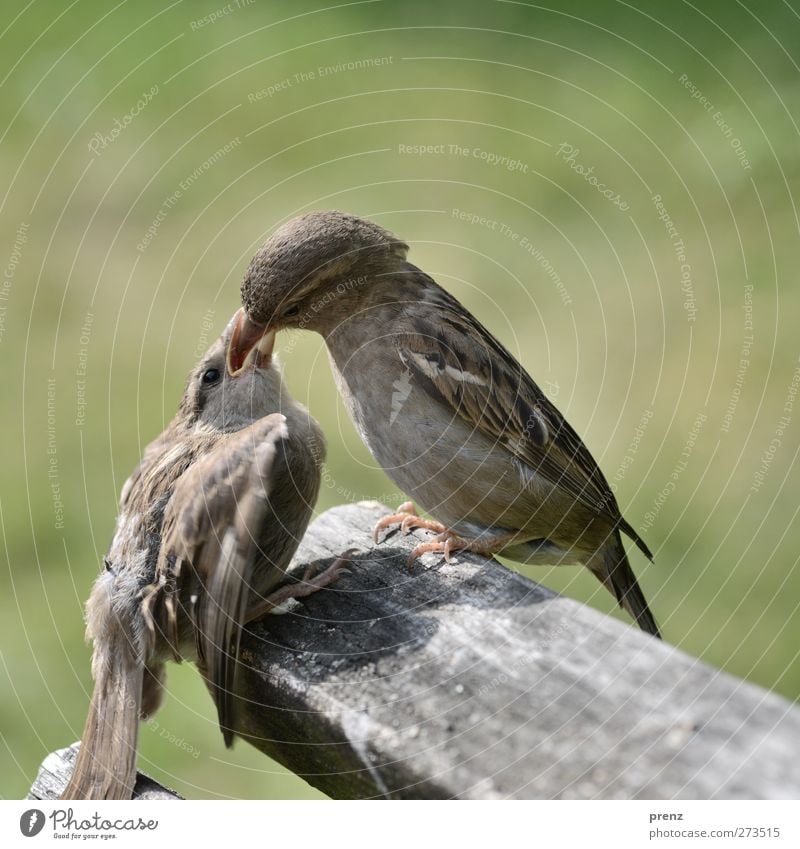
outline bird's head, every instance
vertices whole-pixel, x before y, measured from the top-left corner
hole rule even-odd
[[[240,317],[241,309],[232,318],[223,332],[190,373],[179,412],[179,419],[190,428],[213,431],[230,431],[237,430],[271,413],[278,412],[285,400],[280,367],[273,353],[275,335],[272,331],[262,334],[251,347],[236,374],[232,376],[226,367],[226,358],[234,330]]]
[[[285,328],[309,329],[324,332],[347,316],[353,304],[376,279],[397,269],[404,263],[408,247],[391,233],[372,222],[342,212],[326,211],[309,213],[289,221],[269,237],[252,259],[241,287],[243,310],[239,315],[228,352],[228,371],[233,376],[244,366],[249,353],[263,335]]]

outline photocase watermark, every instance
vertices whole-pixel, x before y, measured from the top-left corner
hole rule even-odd
[[[569,307],[572,303],[572,299],[560,276],[541,249],[526,236],[514,231],[506,225],[501,225],[500,232],[516,244],[536,261],[554,285],[563,305]]]
[[[675,464],[666,484],[653,500],[653,507],[645,513],[643,522],[638,529],[642,534],[653,526],[657,517],[666,503],[674,492],[681,476],[688,466],[689,460],[694,450],[698,436],[707,418],[706,413],[698,412],[678,460]]]
[[[102,151],[115,142],[124,131],[133,121],[152,101],[159,94],[159,86],[155,83],[149,90],[145,91],[130,110],[121,118],[115,118],[113,127],[106,133],[97,131],[88,142],[88,149],[99,157]]]
[[[337,492],[337,501],[351,503],[364,500],[372,500],[384,504],[392,504],[397,502],[399,493],[382,494],[377,496],[370,494],[359,493],[349,488],[339,484],[325,463],[324,450],[315,439],[311,439],[308,448],[309,452],[316,467],[321,473],[321,487]]]
[[[5,267],[2,280],[0,284],[0,343],[5,335],[8,303],[10,299],[13,282],[22,254],[23,245],[27,242],[29,226],[26,222],[22,221],[16,231],[11,253]]]
[[[194,353],[194,359],[199,360],[203,357],[206,351],[209,347],[209,339],[213,332],[215,311],[211,309],[207,309],[201,321],[201,327]]]
[[[123,708],[136,711],[143,723],[159,737],[185,752],[195,759],[200,758],[200,749],[187,742],[185,738],[179,736],[164,726],[152,715],[143,716],[139,695],[123,699]],[[163,584],[159,584],[159,592],[173,596],[177,593],[176,578],[174,573],[170,572],[170,577]],[[106,570],[112,565],[106,560]],[[172,648],[177,651],[177,646]]]
[[[634,430],[632,439],[629,443],[623,458],[609,482],[610,492],[616,494],[619,485],[634,462],[648,425],[655,413],[647,407],[643,412],[638,424]],[[598,500],[597,504],[600,510],[604,510],[613,499],[612,495],[608,494]]]
[[[29,809],[22,814],[20,818],[20,830],[23,835],[29,837],[33,837],[40,833],[44,826],[46,819],[44,812],[38,809]]]
[[[561,142],[558,147],[555,154],[573,170],[615,206],[624,211],[629,210],[629,205],[619,194],[605,184],[599,181],[594,172],[594,166],[586,166],[577,161],[581,150],[566,142]]]
[[[290,354],[295,348],[299,339],[317,314],[336,301],[338,297],[355,289],[363,287],[369,282],[370,277],[366,275],[354,276],[341,281],[334,287],[325,291],[323,295],[314,301],[298,318],[297,324],[283,331],[284,337],[288,339],[288,343],[282,348],[283,353]]]
[[[314,301],[306,311],[299,316],[297,324],[282,333],[289,341],[282,347],[282,354],[291,354],[303,332],[309,325],[314,316],[332,304],[339,296],[368,284],[370,276],[360,275],[342,280]],[[354,502],[369,499],[385,504],[392,504],[398,501],[398,492],[376,495],[356,491],[339,483],[326,464],[323,450],[313,439],[309,451],[321,475],[321,487],[335,492],[339,501]]]
[[[541,384],[541,388],[543,388],[548,397],[553,399],[557,398],[560,392],[560,385],[557,380],[544,379]]]
[[[508,671],[495,676],[488,680],[478,679],[475,683],[474,693],[476,697],[482,697],[503,685],[514,679],[518,672],[526,667],[539,661],[543,658],[546,649],[570,629],[571,623],[563,619],[556,628],[537,639],[536,651],[517,658],[510,666]]]
[[[287,353],[294,349],[301,331],[307,328],[313,317],[334,302],[339,296],[366,285],[370,278],[364,274],[356,277],[351,277],[339,282],[336,286],[325,291],[323,295],[312,303],[309,309],[300,315],[296,326],[291,328],[289,332],[290,338],[289,343],[284,349]]]
[[[653,410],[646,408],[643,412],[637,425],[634,430],[633,435],[624,455],[610,481],[610,487],[612,492],[616,492],[619,484],[625,477],[628,471],[634,463],[640,446],[645,434],[647,428],[654,415]]]
[[[88,350],[94,318],[93,312],[87,312],[81,328],[79,341],[80,347],[78,351],[75,375],[76,408],[75,425],[80,428],[85,424],[86,412],[86,382],[88,366]]]
[[[150,717],[143,723],[149,728],[160,738],[165,740],[188,754],[194,759],[198,759],[200,755],[200,749],[187,742],[184,737],[179,737],[173,732],[163,726],[153,717]]]
[[[234,12],[250,6],[254,4],[257,0],[231,0],[233,1],[217,9],[198,19],[191,21],[189,25],[190,30],[195,31],[211,25],[224,18]]]
[[[697,101],[710,116],[723,135],[729,142],[742,168],[746,171],[752,170],[752,166],[747,155],[747,152],[740,138],[735,134],[732,126],[726,122],[721,111],[716,109],[713,104],[685,73],[678,78],[679,83],[690,92],[692,99]]]
[[[412,144],[399,143],[398,148],[398,154],[408,156],[424,157],[431,156],[452,156],[475,159],[491,166],[503,168],[511,172],[529,173],[530,169],[528,164],[521,160],[504,154],[486,150],[480,147],[463,146],[456,143]]]
[[[734,385],[721,425],[721,431],[726,433],[730,431],[734,415],[740,399],[746,376],[751,364],[751,350],[754,342],[753,329],[753,284],[747,283],[744,288],[744,302],[743,306],[744,316],[744,333]]]
[[[785,398],[782,414],[778,420],[769,443],[762,453],[758,468],[754,474],[750,489],[752,493],[757,493],[761,488],[777,454],[782,445],[786,433],[792,421],[795,402],[800,388],[800,359],[795,368]]]
[[[77,819],[73,807],[55,809],[46,815],[40,809],[30,809],[24,812],[20,819],[20,832],[27,837],[33,837],[40,834],[49,818],[53,837],[57,839],[79,840],[96,839],[106,840],[117,838],[116,832],[147,831],[155,831],[159,825],[158,819],[145,819],[140,816],[123,816],[113,819],[96,812],[89,814],[83,809]]]
[[[365,70],[393,64],[393,55],[385,56],[367,57],[360,59],[328,65],[319,66],[315,68],[297,72],[256,91],[248,93],[247,98],[248,103],[254,103],[264,99],[269,99],[296,86],[326,78],[342,73]]]
[[[158,233],[161,225],[171,211],[181,198],[195,182],[221,159],[241,144],[241,138],[237,136],[216,151],[199,165],[179,183],[175,191],[163,201],[160,208],[141,241],[136,245],[138,252],[143,253]]]
[[[688,323],[693,323],[696,319],[697,312],[696,303],[692,280],[692,269],[686,257],[684,241],[665,206],[660,194],[655,194],[651,198],[655,206],[659,219],[663,222],[671,241],[680,272],[681,290],[684,296],[683,308],[686,312]]]
[[[47,379],[46,421],[47,425],[47,476],[50,489],[52,506],[54,513],[54,527],[59,530],[64,528],[64,507],[61,494],[56,433],[56,379],[51,377]]]
[[[505,223],[470,211],[453,208],[451,212],[452,218],[496,232],[512,241],[533,258],[541,267],[553,283],[564,306],[569,306],[573,303],[570,295],[558,273],[539,247],[526,236],[519,233]]]

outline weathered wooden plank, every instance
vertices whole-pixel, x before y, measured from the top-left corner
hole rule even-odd
[[[374,549],[369,532],[386,508],[371,502],[335,507],[313,523],[295,562],[327,561],[353,545],[366,553],[354,555],[352,573],[283,616],[273,616],[252,628],[243,641],[238,730],[251,743],[333,797],[474,798],[797,798],[800,794],[800,710],[783,699],[712,668],[634,629],[541,587],[493,561],[471,555],[458,556],[452,564],[406,567],[407,552],[418,538],[396,534]]]
[[[46,757],[40,768],[37,776],[27,798],[34,800],[56,800],[64,789],[73,770],[79,747],[78,742],[69,747],[53,752]],[[180,796],[160,785],[147,775],[139,772],[134,790],[134,799],[152,800],[181,800]]]
[[[237,724],[239,734],[332,797],[453,798],[798,798],[800,791],[800,709],[785,700],[714,669],[632,628],[550,591],[489,559],[461,554],[448,565],[433,556],[407,569],[407,555],[413,544],[424,536],[394,534],[374,548],[370,528],[387,510],[374,501],[333,508],[312,524],[294,562],[299,572],[356,546],[351,573],[282,616],[270,616],[247,631],[242,645]],[[53,798],[61,791],[75,756],[75,746],[47,757],[30,798]],[[142,776],[136,790],[142,798],[178,798]]]

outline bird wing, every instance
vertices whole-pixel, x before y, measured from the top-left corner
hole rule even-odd
[[[153,461],[161,455],[169,441],[165,434],[161,435],[147,445],[139,462],[124,483],[120,494],[119,505],[119,511],[124,512],[132,495],[137,491],[143,478]]]
[[[165,512],[160,550],[150,607],[154,614],[149,618],[177,653],[179,641],[179,614],[188,615],[194,624],[198,655],[212,689],[226,746],[232,743],[233,688],[240,638],[251,593],[253,566],[265,557],[258,543],[272,515],[269,498],[273,483],[273,472],[279,443],[288,436],[285,416],[275,413],[221,440],[210,453],[196,462],[179,478]],[[284,575],[275,569],[275,585]],[[189,609],[177,610],[189,597]],[[192,591],[186,594],[187,580]],[[187,565],[191,573],[181,572]]]
[[[405,365],[422,378],[421,384],[435,399],[448,405],[471,426],[507,449],[519,464],[541,476],[632,538],[649,559],[653,559],[646,545],[621,515],[613,493],[593,457],[578,435],[518,362],[462,305],[433,281],[428,280],[425,309],[409,306],[395,338],[399,356]]]

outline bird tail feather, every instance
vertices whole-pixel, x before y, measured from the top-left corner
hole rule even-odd
[[[126,638],[122,636],[103,648],[102,654],[94,662],[95,685],[78,755],[72,776],[60,798],[94,800],[131,799],[136,777],[136,755],[144,669],[142,663],[136,659]]]
[[[619,531],[615,531],[612,539],[589,565],[590,569],[616,598],[621,607],[629,613],[643,631],[661,639],[659,628],[636,578],[621,541]]]

